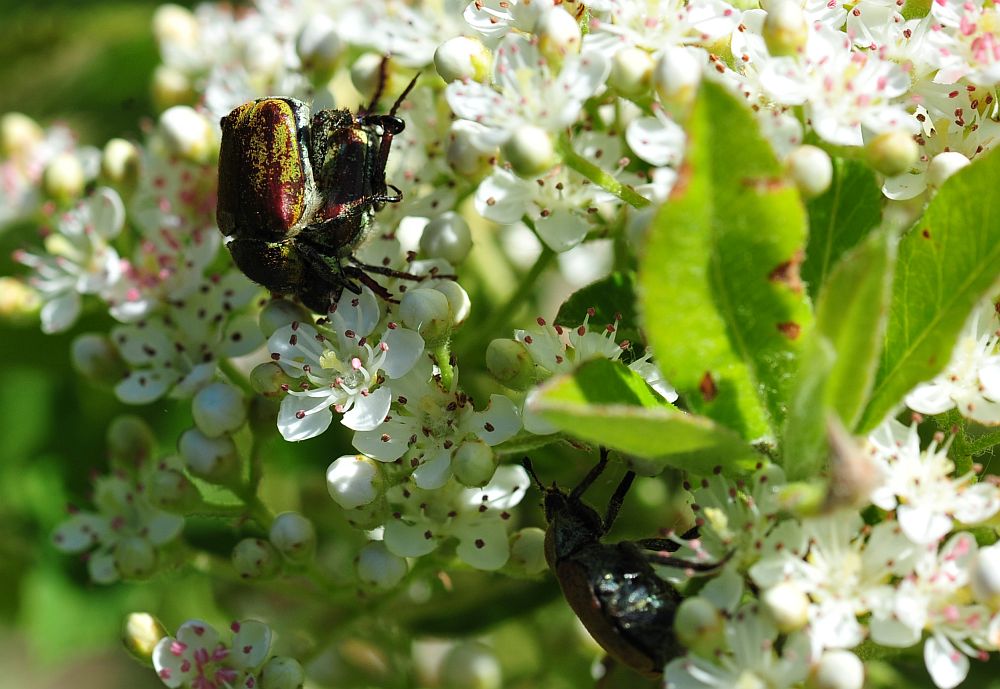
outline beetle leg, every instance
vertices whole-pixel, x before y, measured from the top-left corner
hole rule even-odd
[[[670,556],[662,552],[647,552],[643,553],[646,560],[651,563],[694,572],[708,573],[713,572],[719,569],[729,560],[733,553],[733,550],[720,560],[712,563],[704,562],[694,562],[675,557]]]
[[[698,538],[699,534],[698,528],[696,525],[678,537],[673,539],[661,538],[653,538],[641,539],[634,541],[639,547],[647,550],[660,551],[667,551],[674,552],[683,544],[678,541],[685,541]]]
[[[570,501],[577,501],[582,497],[583,493],[587,490],[606,468],[608,461],[608,450],[602,446],[600,449],[600,457],[599,461],[576,487],[569,494]]]
[[[368,287],[378,296],[387,302],[396,304],[400,303],[398,299],[393,298],[392,294],[382,285],[373,279],[365,270],[366,266],[359,267],[353,266],[348,266],[343,268],[343,272],[345,276],[349,276],[356,279],[364,285]],[[350,282],[345,280],[345,284],[350,289]],[[356,292],[360,294],[360,289]]]
[[[623,478],[615,490],[609,501],[604,521],[604,533],[609,532],[614,522],[623,503],[624,499],[634,480],[636,475],[633,471],[628,471]]]
[[[373,273],[391,277],[410,280],[418,282],[424,280],[426,276],[417,275],[392,269],[384,266],[369,265],[362,262],[353,255],[347,259],[360,269],[368,273]]]

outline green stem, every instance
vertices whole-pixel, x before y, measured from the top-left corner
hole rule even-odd
[[[274,518],[273,514],[270,510],[260,499],[256,494],[256,489],[252,488],[248,485],[242,485],[231,489],[244,503],[243,511],[259,525],[265,531],[269,530]]]
[[[448,392],[452,391],[455,378],[455,370],[451,362],[451,354],[449,342],[446,341],[432,350],[432,355],[440,371],[442,388]]]
[[[633,188],[618,181],[610,173],[576,153],[572,148],[567,136],[561,136],[558,145],[559,152],[564,162],[571,168],[593,182],[635,208],[640,209],[650,205],[650,201],[636,192]]]
[[[232,384],[237,386],[246,394],[248,398],[252,398],[257,394],[251,385],[249,379],[228,359],[222,358],[218,360],[218,365],[220,370]]]

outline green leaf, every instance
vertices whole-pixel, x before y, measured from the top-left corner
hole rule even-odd
[[[576,326],[580,324],[590,308],[596,310],[590,321],[591,326],[601,326],[615,323],[616,316],[621,316],[616,339],[620,343],[626,340],[638,346],[645,341],[639,330],[639,320],[636,308],[635,279],[633,274],[617,272],[582,288],[574,293],[562,304],[556,317],[556,322],[564,326]]]
[[[800,366],[796,376],[788,413],[782,435],[782,465],[789,481],[798,481],[817,476],[825,468],[827,444],[826,423],[828,411],[826,395],[836,355],[832,345],[828,339],[817,333],[809,342],[802,354]]]
[[[1000,196],[996,192],[996,183],[1000,176],[1000,152],[993,150],[950,178],[931,201],[923,218],[914,225],[900,242],[884,349],[870,401],[857,427],[858,432],[869,431],[897,406],[905,394],[920,382],[932,379],[948,362],[959,332],[974,306],[995,285],[1000,274]]]
[[[550,423],[569,434],[632,455],[704,475],[719,465],[732,472],[751,471],[760,459],[759,455],[735,433],[714,423],[710,420],[677,410],[657,396],[639,375],[619,362],[597,359],[584,364],[573,373],[555,377],[544,385],[531,408]]]
[[[812,329],[812,315],[797,272],[806,237],[804,212],[796,190],[782,178],[782,169],[743,102],[730,95],[720,86],[705,82],[687,127],[689,134],[688,154],[670,197],[655,216],[640,261],[639,284],[645,332],[665,378],[681,392],[688,407],[736,430],[747,440],[775,434],[785,417],[789,385],[803,337]]]
[[[830,271],[850,248],[858,244],[881,220],[883,198],[874,172],[870,166],[861,161],[835,159],[834,164],[834,175],[830,188],[825,193],[808,203],[809,235],[805,259],[802,266],[802,279],[806,283],[809,296],[815,299]]]

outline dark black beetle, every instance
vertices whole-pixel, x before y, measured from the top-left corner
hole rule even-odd
[[[675,542],[662,539],[650,539],[604,544],[599,541],[610,529],[635,478],[634,472],[628,471],[611,496],[604,519],[580,498],[607,466],[609,453],[602,447],[600,461],[568,495],[553,484],[547,489],[539,480],[527,457],[523,464],[544,495],[544,507],[548,526],[545,542],[546,559],[572,609],[593,637],[611,657],[650,679],[660,676],[666,663],[684,652],[674,633],[674,619],[682,598],[678,591],[656,573],[651,563],[698,571],[712,571],[722,563],[694,563],[669,556],[664,551],[677,549]]]

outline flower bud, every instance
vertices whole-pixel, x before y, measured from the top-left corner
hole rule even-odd
[[[511,136],[502,146],[502,152],[516,174],[523,178],[532,178],[550,169],[556,162],[555,150],[548,132],[537,126],[529,124],[523,124],[515,129]]]
[[[334,501],[343,508],[348,510],[370,504],[384,493],[384,482],[378,462],[363,455],[343,455],[328,466],[326,477],[328,490]]]
[[[299,513],[289,511],[277,515],[272,523],[269,534],[270,541],[279,552],[292,562],[303,562],[309,560],[314,553],[316,544],[316,534],[315,529],[311,521]]]
[[[406,560],[390,552],[381,541],[372,541],[362,548],[355,560],[355,566],[358,579],[364,584],[380,590],[386,590],[395,587],[407,573],[408,569]]]
[[[620,48],[616,53],[612,60],[608,84],[624,97],[629,98],[641,96],[649,90],[654,66],[652,58],[645,50],[632,46]]]
[[[492,57],[490,52],[479,39],[463,36],[456,36],[442,43],[436,50],[433,57],[436,70],[443,80],[449,83],[458,80],[484,81],[490,74]]]
[[[492,650],[481,642],[461,642],[450,649],[442,662],[440,673],[441,686],[447,689],[499,689],[503,683],[500,664]]]
[[[469,225],[462,216],[452,211],[447,211],[427,223],[420,238],[419,246],[421,255],[428,258],[441,258],[453,264],[459,264],[465,259],[472,247],[472,239]]]
[[[195,98],[195,93],[190,81],[186,74],[174,68],[160,64],[154,70],[151,84],[152,98],[157,110],[164,111],[171,107],[194,102]]]
[[[971,587],[976,600],[995,611],[1000,609],[1000,543],[979,549],[974,563],[971,569],[970,580]]]
[[[160,640],[169,634],[160,622],[152,614],[141,612],[135,612],[127,615],[123,623],[121,633],[122,642],[127,652],[134,658],[144,665],[151,665],[152,651]]]
[[[54,157],[48,164],[43,172],[42,185],[45,193],[59,204],[67,205],[82,195],[86,181],[83,167],[81,162],[73,153],[63,152]]]
[[[183,433],[179,440],[179,451],[189,471],[196,476],[215,484],[228,485],[235,484],[240,478],[240,463],[236,447],[230,436],[224,435],[217,438],[209,438],[197,428],[191,428]]]
[[[0,117],[0,156],[7,158],[21,157],[29,153],[33,148],[44,140],[45,136],[44,131],[40,125],[28,116],[17,112],[9,112]]]
[[[852,652],[845,650],[826,650],[817,665],[813,668],[807,683],[808,689],[861,689],[864,684],[864,666],[861,660]]]
[[[418,331],[423,338],[428,348],[436,347],[447,340],[451,334],[453,317],[448,300],[444,293],[431,288],[419,288],[407,291],[403,296],[399,308],[400,317],[406,327]]]
[[[456,281],[447,280],[439,282],[432,288],[445,295],[452,315],[453,325],[456,327],[460,326],[468,317],[471,310],[471,302],[468,294],[462,286]]]
[[[146,538],[136,537],[127,537],[118,541],[113,550],[113,558],[115,566],[122,578],[131,580],[144,579],[151,575],[155,569],[156,561],[156,551]]]
[[[671,47],[662,51],[654,66],[652,78],[653,84],[661,103],[669,114],[676,119],[685,116],[694,101],[702,74],[700,60],[688,49],[681,47]]]
[[[702,596],[693,596],[682,601],[674,621],[674,626],[677,637],[683,646],[698,654],[710,657],[724,637],[724,621],[721,614],[712,603]]]
[[[899,130],[894,130],[880,134],[867,143],[866,152],[873,167],[878,171],[887,176],[895,176],[908,171],[916,161],[919,155],[919,146],[909,133]]]
[[[828,154],[820,148],[810,145],[801,145],[791,152],[786,160],[786,167],[789,175],[805,199],[811,199],[817,197],[825,192],[831,184],[833,171],[832,162]]]
[[[246,405],[242,392],[233,386],[220,382],[214,382],[200,389],[192,400],[192,414],[195,424],[206,436],[214,438],[234,432],[242,426],[246,419]]]
[[[258,538],[245,538],[237,543],[231,554],[231,560],[234,568],[241,578],[247,580],[265,580],[271,578],[279,571],[281,559],[277,551],[268,541]]]
[[[260,689],[300,689],[304,686],[305,674],[303,667],[296,659],[285,656],[273,656],[264,666],[259,673]]]
[[[452,459],[451,468],[456,479],[463,485],[470,487],[480,487],[486,485],[494,475],[497,465],[498,459],[492,449],[483,441],[477,439],[462,442],[456,450]]]
[[[198,508],[202,503],[202,497],[198,489],[183,472],[172,468],[165,468],[154,471],[149,482],[148,491],[151,502],[159,508],[178,514],[185,514]]]
[[[76,337],[71,344],[71,360],[76,371],[89,381],[106,386],[111,386],[124,377],[128,370],[117,349],[112,342],[110,338],[105,335],[96,333],[86,333]]]
[[[774,56],[793,56],[804,50],[809,34],[809,27],[804,13],[797,0],[780,0],[770,2],[762,31],[769,53]]]
[[[567,54],[574,54],[580,51],[582,40],[582,33],[578,22],[573,15],[557,7],[547,11],[543,11],[536,24],[534,33],[538,38],[539,42],[538,46],[541,53],[549,62],[556,66],[560,65]]]
[[[191,11],[184,7],[170,3],[159,6],[154,13],[152,21],[152,28],[154,37],[159,44],[172,43],[187,46],[195,46],[199,38],[199,28],[197,19]]]
[[[451,125],[446,153],[447,162],[457,174],[467,177],[472,181],[479,179],[489,172],[492,166],[492,159],[496,157],[497,153],[496,147],[485,144],[482,140],[482,126],[467,120],[458,120]]]
[[[258,317],[258,324],[265,338],[268,338],[279,329],[295,322],[306,323],[312,325],[313,321],[311,313],[300,304],[286,299],[274,298],[267,302],[261,310]]]
[[[41,301],[37,292],[20,279],[7,276],[0,276],[0,319],[12,322],[19,322],[31,317],[36,316],[41,305]]]
[[[101,157],[101,173],[104,179],[120,188],[131,190],[136,186],[140,172],[140,152],[136,145],[131,142],[121,138],[113,138],[106,143]]]
[[[486,365],[489,372],[497,381],[514,390],[523,390],[535,383],[535,366],[526,346],[522,343],[513,339],[499,338],[490,342],[486,352]]]
[[[809,599],[799,586],[791,582],[781,582],[764,592],[761,598],[765,608],[770,614],[776,625],[781,632],[786,634],[803,628],[808,622]]]
[[[115,418],[108,427],[106,437],[110,456],[112,461],[127,466],[134,466],[146,461],[152,456],[156,445],[155,434],[148,424],[141,418],[133,415],[122,415]]]
[[[286,391],[283,386],[290,386],[296,381],[286,374],[279,364],[272,361],[259,364],[252,369],[250,376],[250,383],[255,392],[265,396],[274,398],[283,396]]]
[[[372,52],[363,54],[354,61],[350,68],[350,75],[352,83],[357,90],[366,100],[373,97],[385,75],[383,87],[384,93],[392,93],[402,89],[404,85],[395,83],[402,80],[396,75],[394,68],[397,64],[395,60],[390,59],[383,72],[384,55]]]
[[[159,130],[167,149],[171,154],[192,162],[199,163],[207,162],[216,149],[215,135],[211,124],[204,116],[189,106],[175,104],[160,115]]]
[[[971,162],[965,155],[956,151],[945,151],[934,156],[929,163],[927,170],[927,181],[929,186],[933,188],[938,188],[952,175],[959,170],[969,165]]]
[[[507,567],[513,572],[531,576],[539,574],[547,568],[544,549],[545,531],[537,527],[527,527],[514,533],[510,540],[510,556]]]
[[[325,75],[332,73],[343,50],[343,46],[334,22],[330,17],[322,14],[313,14],[300,33],[296,42],[296,50],[302,62],[304,68]]]

